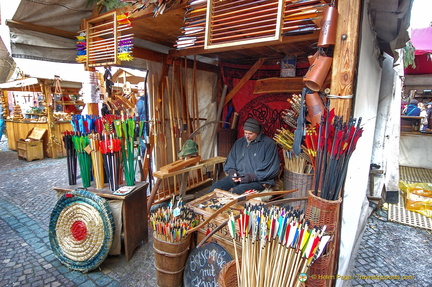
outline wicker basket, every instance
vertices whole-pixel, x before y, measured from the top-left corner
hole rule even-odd
[[[313,182],[314,174],[310,174],[298,173],[285,169],[284,170],[284,189],[287,190],[297,189],[299,190],[288,194],[283,197],[286,198],[291,198],[308,197],[308,191],[313,188]],[[307,206],[307,201],[301,201],[293,203],[286,204],[293,207],[301,209],[301,210],[305,211]]]
[[[224,266],[219,273],[218,278],[218,286],[221,287],[236,287],[238,286],[237,275],[236,266],[236,262],[235,260],[231,260],[226,264]],[[239,258],[239,264],[241,264],[241,260]]]
[[[306,209],[306,217],[310,222],[312,226],[322,226],[327,225],[326,232],[333,235],[336,230],[338,230],[339,225],[339,221],[340,207],[342,200],[341,198],[333,201],[324,199],[313,194],[313,191],[309,191],[308,198],[308,205]]]
[[[311,266],[308,271],[308,278],[306,282],[306,286],[311,287],[323,287],[332,286],[334,279],[332,276],[334,274],[335,258],[335,250],[332,248],[327,248],[327,252],[315,261]]]
[[[332,276],[335,272],[335,265],[339,242],[339,220],[340,208],[342,200],[341,198],[333,201],[324,199],[313,194],[313,191],[309,191],[308,200],[308,205],[306,211],[306,217],[312,226],[322,226],[326,225],[326,234],[333,236],[333,237],[326,248],[326,253],[321,256],[310,268],[308,272],[309,278],[307,281],[307,286],[316,287],[321,287],[332,286],[334,280]],[[317,276],[314,280],[311,275]]]

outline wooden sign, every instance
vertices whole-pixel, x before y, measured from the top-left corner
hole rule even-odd
[[[200,286],[213,287],[218,287],[218,276],[220,271],[226,263],[232,260],[231,256],[223,247],[216,243],[211,242],[204,245],[199,248],[195,248],[190,254],[186,262],[186,265],[184,271],[183,281],[184,287],[196,287]]]

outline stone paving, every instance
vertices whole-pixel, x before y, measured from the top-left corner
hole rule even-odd
[[[130,261],[126,262],[124,255],[108,257],[96,270],[86,273],[71,270],[58,261],[51,250],[48,235],[48,226],[51,212],[57,200],[53,187],[67,185],[66,158],[30,161],[18,160],[16,152],[7,150],[7,144],[4,137],[0,144],[0,286],[156,286],[156,269],[155,271],[151,235],[148,242],[139,247]],[[432,263],[431,249],[432,245],[431,232],[387,221],[385,214],[375,214],[369,218],[354,266],[352,279],[346,282],[354,287],[383,286],[409,286],[422,287],[432,286],[430,267]],[[392,279],[387,276],[410,276],[403,280]]]
[[[356,258],[354,269],[352,275],[354,279],[351,285],[356,287],[395,286],[407,286],[411,287],[428,286],[432,286],[432,274],[430,268],[432,265],[432,232],[424,229],[412,227],[392,222],[386,220],[387,216],[384,210],[380,210],[369,217]]]
[[[131,260],[126,262],[124,255],[116,256],[110,256],[95,270],[84,274],[80,272],[71,270],[61,263],[54,255],[51,249],[48,236],[48,228],[51,212],[57,200],[53,187],[67,185],[67,167],[66,158],[37,160],[30,162],[23,160],[18,160],[16,152],[7,150],[7,143],[3,140],[0,144],[0,276],[0,287],[7,286],[130,286],[156,286],[156,271],[153,264],[154,259],[151,239],[136,250]]]

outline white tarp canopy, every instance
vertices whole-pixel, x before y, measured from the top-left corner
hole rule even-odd
[[[13,21],[29,23],[69,32],[77,35],[80,28],[81,20],[90,17],[93,7],[87,7],[87,0],[46,0],[42,1],[26,0],[22,0],[12,18]],[[74,63],[76,55],[76,39],[71,38],[69,39],[44,33],[12,27],[10,28],[11,54],[13,58],[25,58]]]

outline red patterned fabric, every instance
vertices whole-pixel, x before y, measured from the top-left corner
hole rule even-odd
[[[262,79],[280,76],[280,66],[262,66],[240,90],[232,99],[230,103],[224,108],[223,119],[231,122],[235,111],[239,114],[237,129],[238,138],[243,137],[243,123],[247,118],[252,117],[259,121],[263,129],[263,133],[272,138],[278,128],[279,130],[281,127],[288,128],[288,125],[283,121],[282,112],[291,106],[287,100],[291,98],[291,94],[287,93],[271,94],[254,94],[253,92],[257,79]],[[228,93],[236,85],[250,68],[250,66],[244,66],[222,65],[222,71],[224,82],[228,87]],[[227,114],[230,109],[232,110],[228,119]]]

